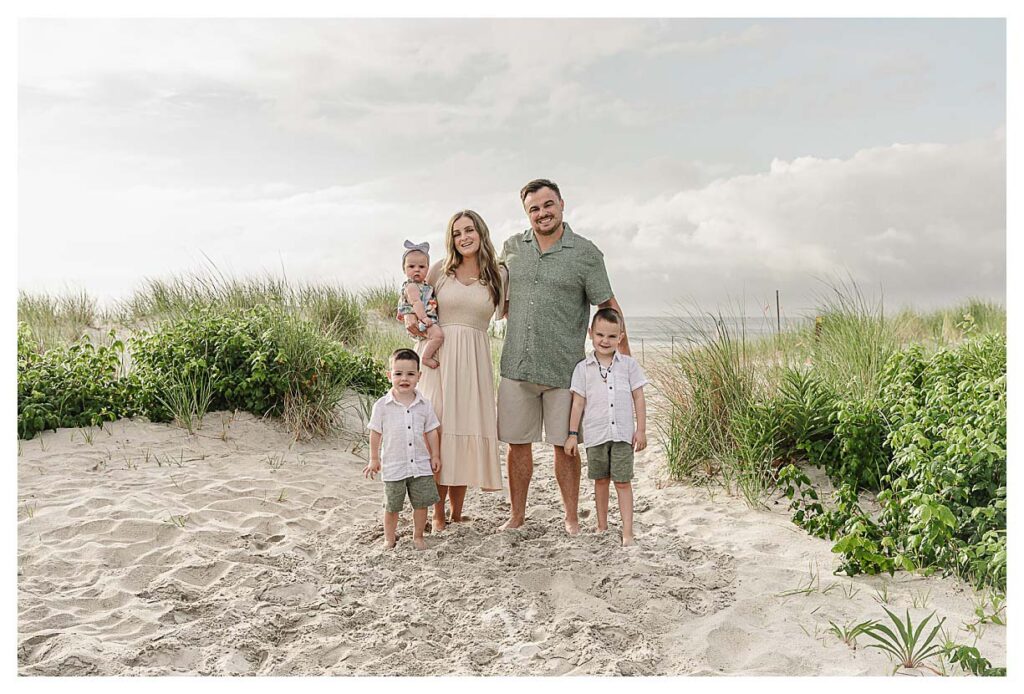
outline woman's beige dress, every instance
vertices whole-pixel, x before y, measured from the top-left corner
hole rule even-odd
[[[500,491],[503,485],[499,460],[494,385],[490,346],[487,330],[495,309],[486,286],[476,282],[468,286],[461,283],[453,276],[442,275],[439,262],[428,272],[427,283],[433,286],[438,305],[438,322],[444,333],[444,342],[437,355],[439,368],[423,367],[418,387],[423,396],[431,402],[441,424],[441,460],[440,485],[477,487],[485,491]],[[422,352],[424,341],[419,341],[416,352]]]

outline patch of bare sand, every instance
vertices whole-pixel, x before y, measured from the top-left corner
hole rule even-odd
[[[400,520],[398,549],[387,552],[382,544],[381,483],[362,479],[363,462],[344,439],[294,443],[281,425],[242,414],[212,413],[197,437],[167,425],[121,421],[85,441],[80,433],[62,429],[24,443],[19,462],[19,672],[24,675],[289,674],[425,675],[430,674],[886,674],[892,667],[876,650],[852,650],[825,632],[830,620],[842,623],[884,616],[874,591],[888,585],[890,607],[899,611],[928,595],[929,609],[911,609],[919,617],[936,608],[953,635],[968,641],[960,623],[973,619],[972,591],[953,579],[911,577],[832,577],[835,561],[827,544],[793,527],[784,512],[752,512],[740,500],[661,481],[656,445],[638,456],[636,495],[637,548],[620,549],[614,493],[610,534],[565,536],[550,447],[538,448],[526,524],[521,530],[498,532],[509,511],[504,495],[470,492],[465,511],[473,520],[428,537],[426,552],[412,549],[408,508]],[[1005,664],[1005,627],[988,626],[978,647],[996,664]],[[581,506],[585,532],[593,528],[591,484],[584,479]],[[787,597],[779,594],[805,585],[817,564],[819,590]]]

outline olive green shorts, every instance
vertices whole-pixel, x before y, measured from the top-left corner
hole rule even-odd
[[[622,483],[631,481],[634,469],[634,456],[632,444],[620,441],[608,441],[595,446],[586,448],[588,467],[588,478],[594,480],[605,479],[611,477],[614,482]]]
[[[392,513],[398,513],[403,509],[405,498],[407,494],[414,509],[425,508],[437,503],[440,499],[434,477],[430,475],[411,477],[396,481],[385,481],[385,511]]]

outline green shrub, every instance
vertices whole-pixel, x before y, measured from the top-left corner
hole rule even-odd
[[[57,346],[40,353],[31,330],[20,322],[18,336],[18,438],[33,438],[39,431],[61,427],[95,426],[103,422],[137,414],[137,403],[132,391],[132,383],[121,377],[124,346],[111,332],[112,345],[94,346],[86,336],[71,344]]]

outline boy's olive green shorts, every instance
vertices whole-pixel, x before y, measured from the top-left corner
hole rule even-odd
[[[405,498],[407,494],[414,509],[422,509],[438,503],[440,499],[434,477],[430,475],[411,477],[396,481],[385,481],[385,511],[392,513],[398,513],[403,509]]]
[[[614,482],[623,483],[630,482],[633,476],[634,468],[634,454],[632,444],[627,442],[617,441],[608,441],[595,446],[586,448],[588,467],[588,477],[592,480],[611,478]]]

